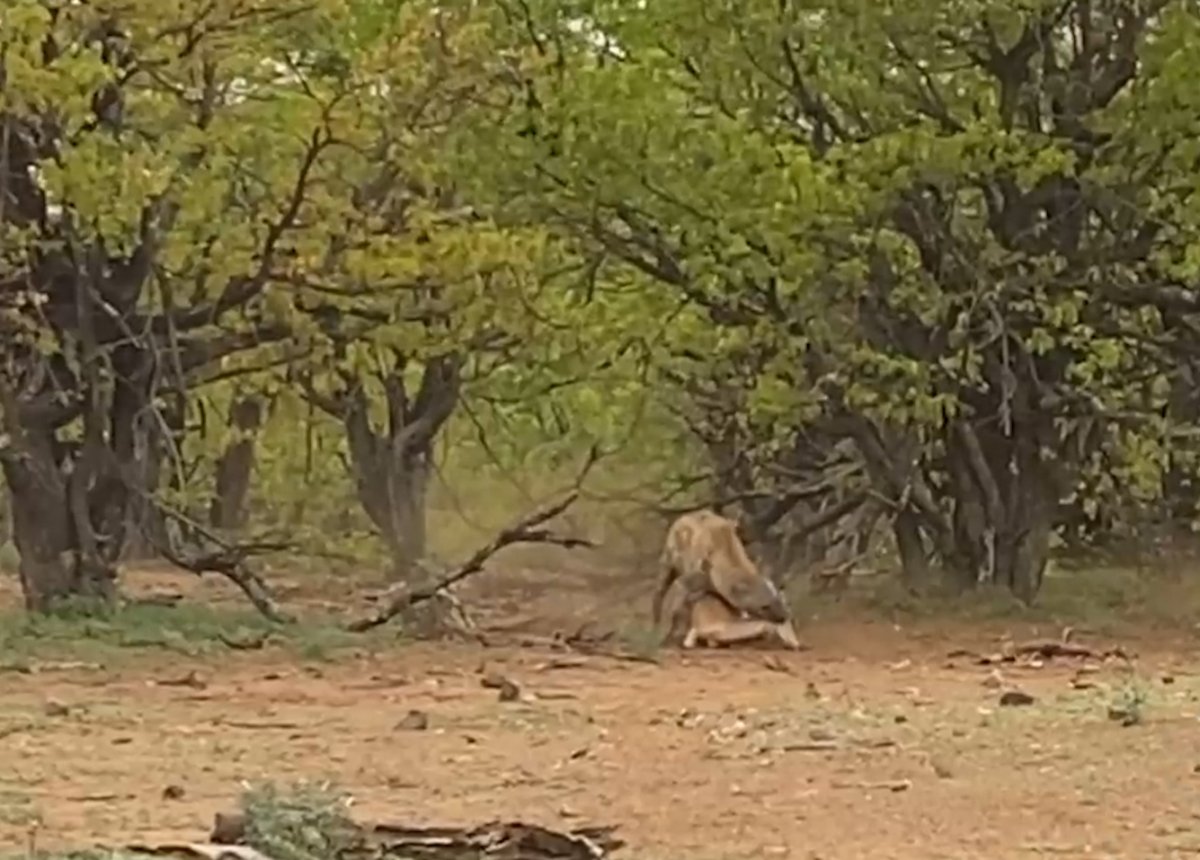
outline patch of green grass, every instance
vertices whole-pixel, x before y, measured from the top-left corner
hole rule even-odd
[[[800,611],[810,615],[835,616],[841,612],[854,614],[863,610],[888,616],[900,616],[914,619],[950,617],[980,621],[995,620],[1019,616],[1035,621],[1042,612],[1042,606],[1025,607],[1006,589],[994,586],[983,586],[963,592],[936,585],[924,587],[920,593],[914,593],[897,577],[875,577],[870,584],[839,597],[821,594],[804,596],[800,601]]]
[[[652,625],[634,620],[629,620],[616,630],[616,634],[619,641],[633,654],[647,659],[654,658],[660,650],[662,633]]]
[[[1193,629],[1200,614],[1200,576],[1177,576],[1155,570],[1124,567],[1067,568],[1052,563],[1033,606],[1025,606],[1004,587],[986,585],[963,591],[937,586],[926,587],[921,594],[912,594],[897,577],[879,576],[837,601],[821,595],[804,595],[797,600],[799,613],[835,617],[840,613],[869,612],[912,619],[950,618],[978,622],[1011,620],[1077,626],[1100,634],[1114,634],[1131,626],[1153,625],[1161,629]]]
[[[136,603],[115,607],[73,600],[48,613],[5,612],[0,614],[0,671],[27,671],[34,658],[83,659],[93,662],[117,661],[135,652],[166,651],[194,657],[212,656],[232,650],[251,650],[260,646],[280,646],[308,659],[322,660],[350,647],[378,647],[396,639],[379,633],[353,634],[340,629],[333,618],[314,617],[289,625],[274,624],[250,609],[238,609],[185,602],[170,606]]]
[[[1139,725],[1144,721],[1144,710],[1150,699],[1150,691],[1142,680],[1135,675],[1130,677],[1116,689],[1107,707],[1107,715],[1109,719],[1119,722],[1125,727]]]

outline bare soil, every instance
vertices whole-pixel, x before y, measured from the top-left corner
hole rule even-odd
[[[659,665],[532,647],[424,643],[305,663],[280,648],[227,652],[219,660],[150,652],[100,667],[45,666],[33,674],[0,673],[0,847],[2,851],[201,838],[216,811],[231,808],[245,781],[330,778],[354,794],[358,817],[421,824],[468,824],[494,818],[520,818],[558,827],[616,823],[629,858],[867,858],[1184,857],[1200,852],[1200,683],[1193,644],[1146,632],[1109,643],[1084,635],[1079,641],[1099,649],[1119,643],[1133,659],[1060,659],[986,666],[954,649],[996,653],[1004,641],[1058,635],[1059,630],[929,623],[901,627],[866,618],[802,624],[807,651],[798,654],[744,650],[661,653]],[[507,590],[490,584],[491,624],[517,609],[548,619],[551,601],[538,602],[514,579]],[[480,678],[498,672],[520,685],[522,698],[504,703]],[[222,585],[174,583],[192,599],[229,598]],[[1034,703],[1006,708],[998,699],[1011,688],[1032,694]],[[411,709],[428,715],[427,729],[405,727]],[[1123,726],[1111,709],[1132,711],[1139,724]],[[167,786],[182,787],[182,798],[164,799]]]

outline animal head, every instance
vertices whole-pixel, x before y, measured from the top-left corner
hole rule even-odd
[[[768,578],[756,576],[740,580],[734,587],[734,601],[737,608],[751,616],[775,623],[784,623],[790,620],[790,611],[783,596],[777,587]]]

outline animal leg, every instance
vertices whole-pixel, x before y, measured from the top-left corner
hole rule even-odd
[[[690,650],[696,647],[699,635],[695,627],[690,627],[682,643],[682,648]]]
[[[786,647],[793,650],[800,650],[802,646],[795,631],[793,624],[790,621],[773,625],[774,632]]]
[[[680,572],[674,564],[664,564],[661,571],[657,588],[652,600],[652,617],[654,625],[657,626],[661,620],[663,601],[669,589],[679,576]]]
[[[704,593],[690,590],[686,590],[671,617],[670,624],[665,634],[660,641],[660,646],[670,641],[674,641],[681,631],[687,629],[690,635],[690,621],[695,603],[704,596]],[[693,647],[686,643],[683,647]],[[688,640],[685,635],[685,644]]]

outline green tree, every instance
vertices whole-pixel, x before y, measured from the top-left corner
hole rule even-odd
[[[419,125],[419,105],[431,86],[469,102],[475,84],[452,76],[489,70],[443,62],[459,48],[478,59],[482,30],[459,25],[433,4],[391,4],[352,0],[218,0],[191,8],[156,2],[62,4],[16,0],[0,11],[0,398],[5,434],[0,456],[15,512],[14,529],[27,605],[38,610],[61,596],[81,594],[110,599],[115,593],[114,565],[127,541],[130,510],[154,489],[156,455],[177,459],[191,387],[274,361],[340,361],[320,320],[362,298],[354,289],[369,283],[375,306],[368,320],[376,337],[393,339],[404,355],[424,337],[402,310],[410,294],[431,295],[442,287],[423,283],[425,264],[413,247],[425,240],[429,258],[465,253],[464,246],[442,236],[421,162],[403,161],[423,152],[409,128],[392,123],[404,111]],[[421,354],[435,364],[454,352],[455,327],[442,324],[439,346]],[[392,214],[426,224],[401,243],[393,241]],[[344,352],[365,362],[375,359],[365,331]],[[475,270],[436,259],[432,269]],[[416,182],[412,207],[399,187]],[[376,198],[367,183],[375,177],[385,186]]]
[[[491,48],[485,22],[468,7],[375,3],[340,30],[312,34],[313,52],[334,58],[357,87],[369,86],[383,97],[360,100],[354,126],[343,129],[339,175],[328,184],[328,206],[321,214],[323,229],[306,250],[312,264],[283,280],[296,294],[288,317],[290,329],[310,347],[287,371],[306,399],[342,427],[357,498],[388,550],[396,577],[408,577],[427,551],[426,505],[435,444],[470,383],[498,363],[512,362],[521,344],[535,337],[529,309],[538,302],[540,273],[556,258],[542,228],[498,225],[473,207],[455,185],[453,133],[477,103],[509,95],[501,80],[507,69]]]
[[[917,6],[845,0],[817,3],[667,1],[653,4],[589,3],[587,16],[557,4],[514,6],[509,36],[543,54],[526,79],[527,110],[511,119],[517,171],[508,177],[511,199],[707,312],[712,326],[764,353],[765,398],[750,407],[794,415],[799,429],[815,399],[821,429],[849,442],[890,511],[905,570],[915,581],[936,561],[964,585],[995,580],[1029,601],[1039,589],[1062,499],[1082,490],[1085,476],[1099,468],[1125,494],[1158,492],[1164,467],[1185,448],[1167,398],[1194,350],[1196,229],[1191,207],[1196,96],[1183,75],[1200,45],[1200,13],[1187,2],[955,2]]]

